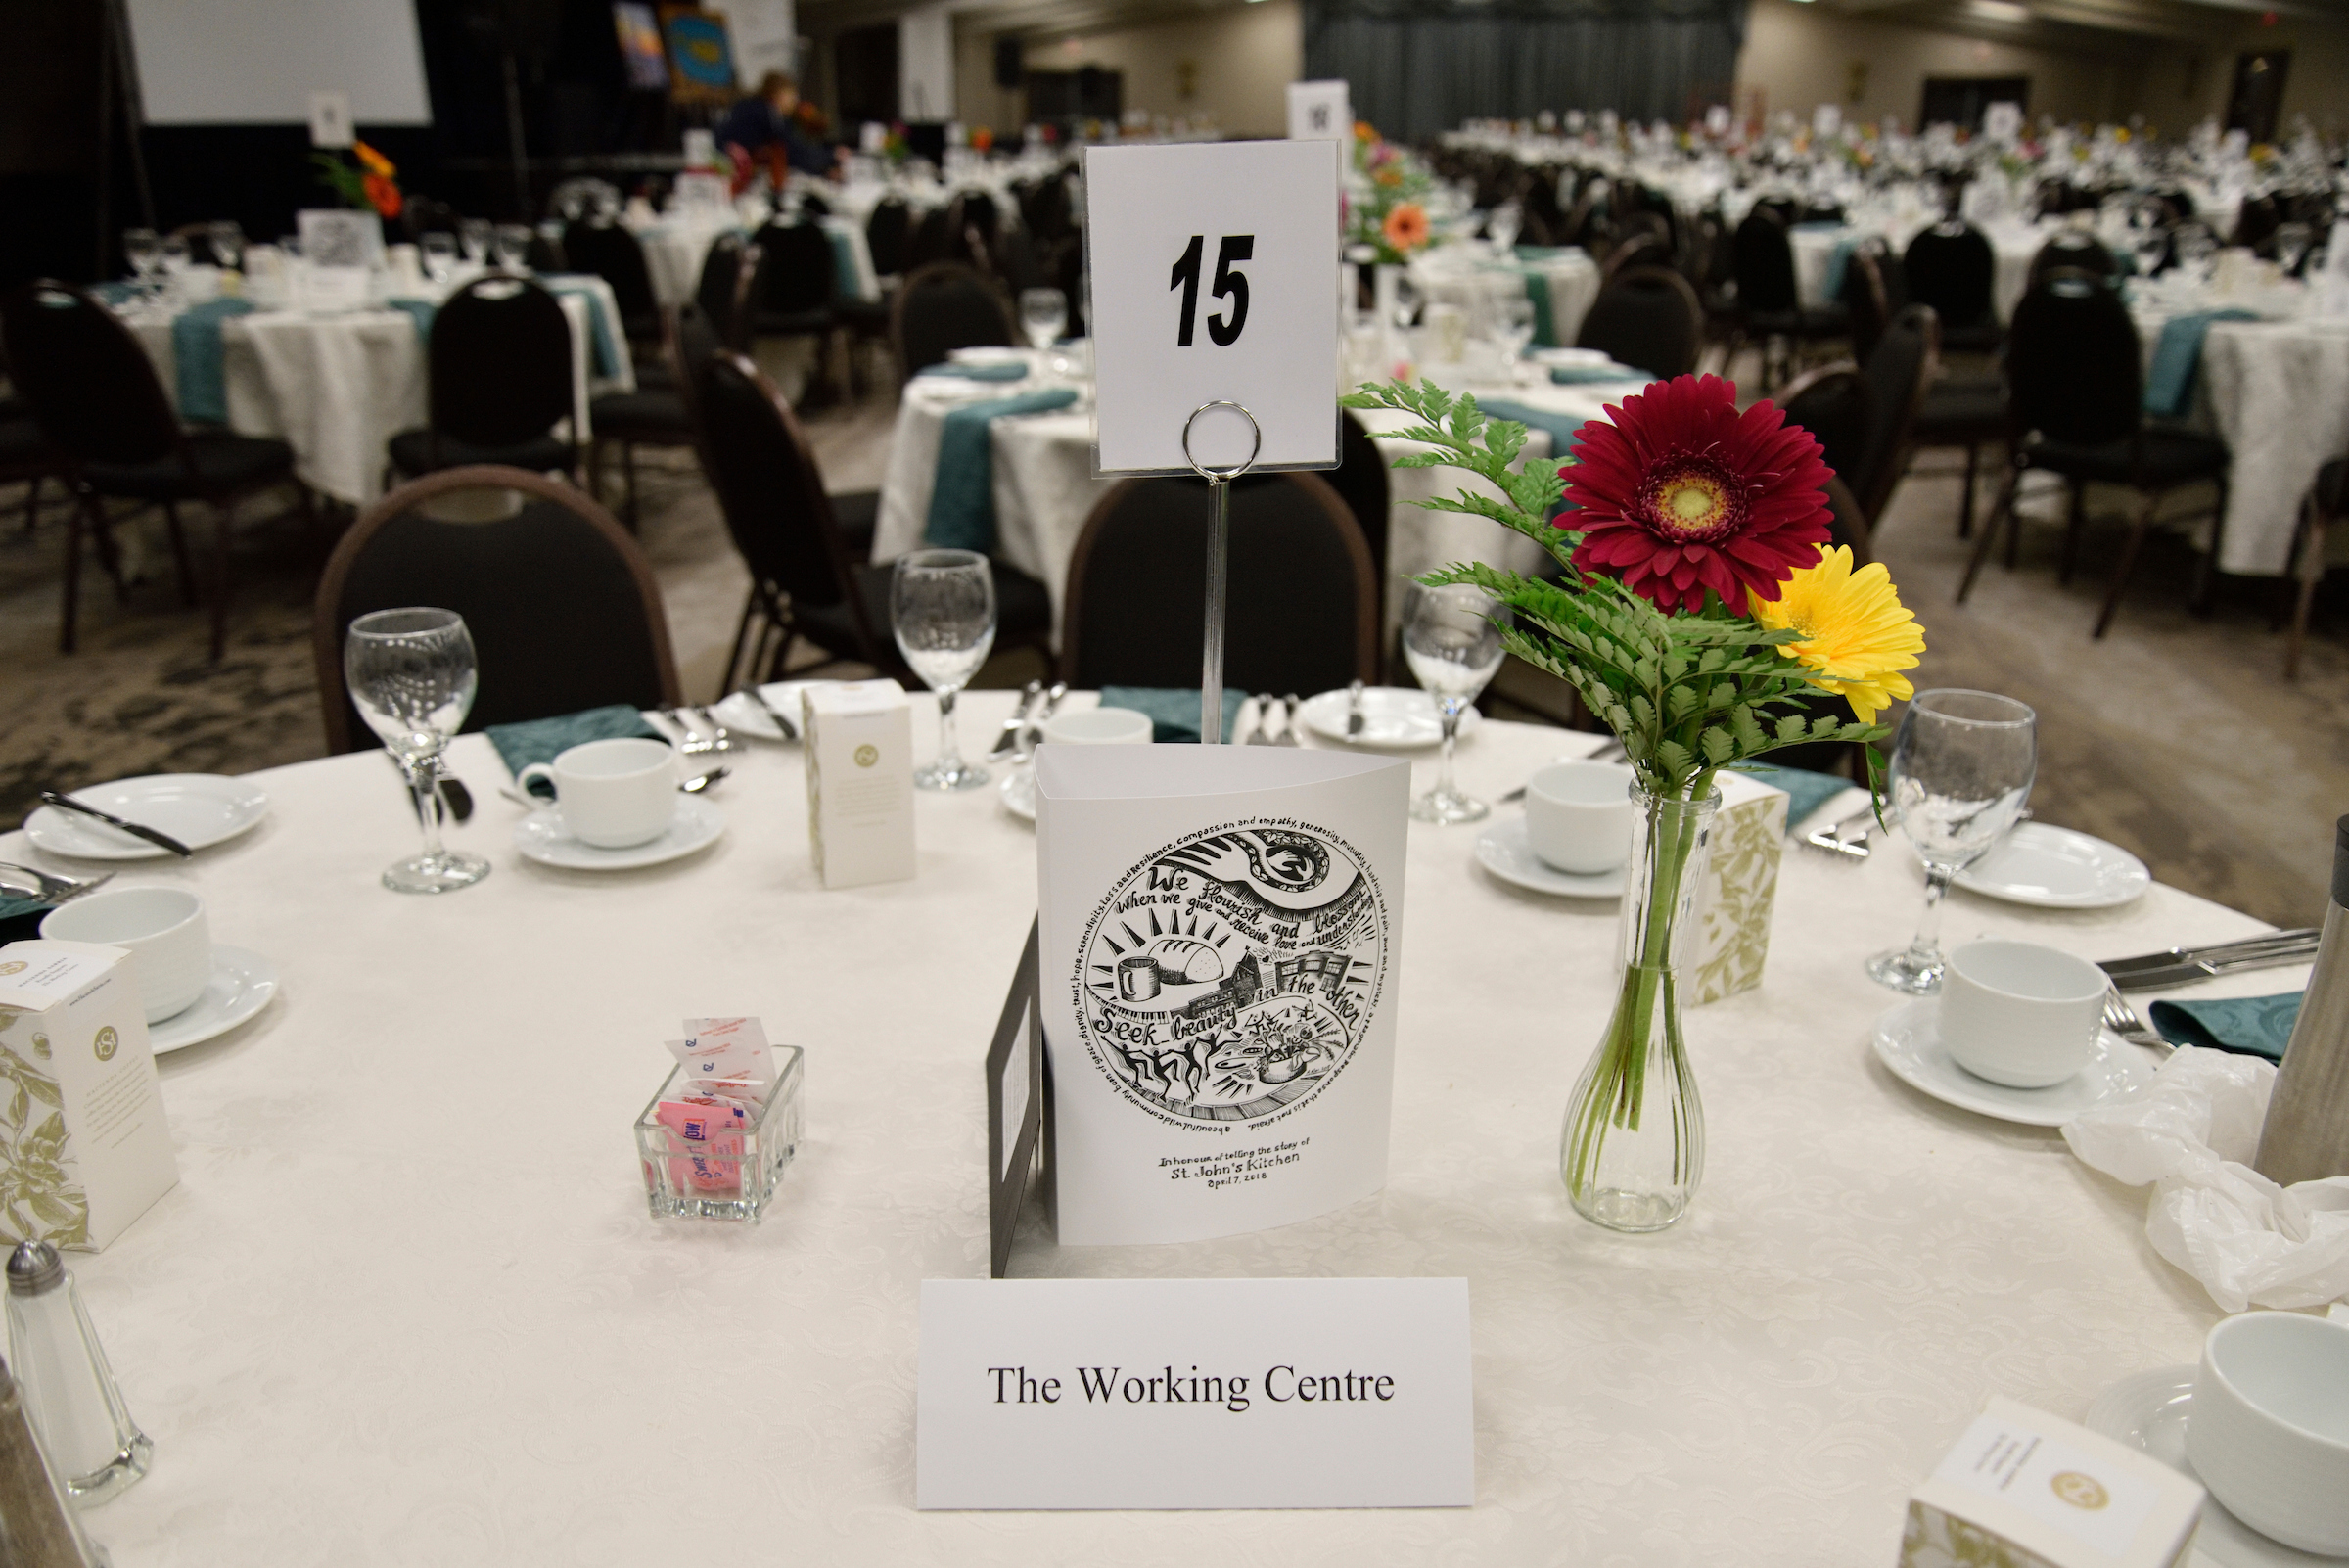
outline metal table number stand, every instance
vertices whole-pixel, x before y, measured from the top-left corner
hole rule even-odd
[[[1200,742],[1204,745],[1221,745],[1223,669],[1228,570],[1228,483],[1250,471],[1262,446],[1262,430],[1251,411],[1236,401],[1217,400],[1203,404],[1186,419],[1182,434],[1182,450],[1192,469],[1209,484],[1212,508],[1206,572]],[[1191,452],[1191,430],[1199,416],[1219,407],[1232,409],[1248,420],[1255,439],[1248,457],[1235,465],[1212,467],[1201,464]]]

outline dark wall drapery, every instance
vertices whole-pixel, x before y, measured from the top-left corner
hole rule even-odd
[[[1304,59],[1308,78],[1348,80],[1354,112],[1395,141],[1419,142],[1479,116],[1531,117],[1543,110],[1614,110],[1629,118],[1680,122],[1714,103],[1728,103],[1748,0],[1490,0],[1485,5],[1449,0],[1304,0]]]

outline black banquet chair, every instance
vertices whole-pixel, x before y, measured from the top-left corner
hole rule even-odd
[[[1663,266],[1643,265],[1627,268],[1602,287],[1579,329],[1577,346],[1603,350],[1619,363],[1638,369],[1657,379],[1672,379],[1694,371],[1704,343],[1704,309],[1694,290],[1680,274]]]
[[[705,255],[697,281],[694,303],[714,333],[720,346],[730,352],[750,352],[753,337],[753,319],[764,262],[764,251],[757,242],[737,233],[727,233],[714,240]]]
[[[2067,583],[2076,566],[2085,528],[2085,486],[2093,482],[2133,487],[2144,497],[2116,560],[2094,636],[2107,632],[2163,495],[2185,484],[2209,481],[2218,486],[2209,544],[2198,564],[2193,596],[2197,609],[2207,607],[2225,512],[2230,451],[2220,440],[2196,433],[2147,425],[2143,413],[2142,349],[2134,322],[2119,294],[2097,276],[2060,271],[2024,297],[2011,323],[2007,354],[2009,443],[2013,461],[1980,532],[1957,597],[1963,604],[2004,520],[2007,530],[2007,564],[2013,566],[2020,522],[2015,503],[2020,479],[2031,468],[2059,474],[2067,483],[2070,500],[2058,580]]]
[[[905,280],[895,300],[892,337],[901,375],[909,377],[932,364],[943,362],[954,347],[1015,345],[1011,319],[994,285],[976,269],[956,261],[924,265]]]
[[[485,465],[440,471],[396,488],[366,509],[341,540],[325,568],[313,604],[313,652],[328,750],[339,754],[378,744],[350,703],[344,677],[343,643],[351,621],[378,610],[427,604],[462,615],[479,654],[480,685],[464,729],[565,715],[614,703],[648,709],[675,706],[682,700],[660,592],[647,558],[610,514],[577,488],[523,470]]]
[[[1242,478],[1230,485],[1230,562],[1224,672],[1227,685],[1243,690],[1313,693],[1375,679],[1379,610],[1370,555],[1354,516],[1338,493],[1315,474],[1282,473]],[[1074,686],[1195,687],[1200,669],[1210,498],[1203,480],[1143,477],[1122,481],[1097,502],[1075,546],[1065,597],[1060,672]]]
[[[530,279],[495,274],[479,278],[451,294],[435,316],[428,345],[429,426],[394,434],[388,446],[392,465],[398,475],[411,478],[451,468],[489,464],[576,476],[580,457],[575,440],[554,431],[575,413],[574,350],[570,325],[553,294]]]
[[[1800,367],[1807,346],[1844,336],[1849,330],[1849,312],[1839,300],[1819,306],[1805,306],[1800,298],[1787,223],[1774,208],[1759,203],[1735,230],[1732,246],[1741,337],[1761,343],[1764,349],[1763,381],[1766,388],[1775,387]],[[1782,341],[1790,346],[1791,366],[1781,365],[1773,377],[1771,346]]]
[[[661,334],[660,311],[642,247],[634,234],[618,224],[579,220],[567,225],[562,243],[570,269],[602,277],[612,288],[626,335],[634,344],[657,345]]]
[[[1918,410],[1923,404],[1937,359],[1937,322],[1930,306],[1912,304],[1904,308],[1885,328],[1864,366],[1845,362],[1810,373],[1788,388],[1782,405],[1789,421],[1812,431],[1825,450],[1825,460],[1848,486],[1862,513],[1869,519],[1881,517],[1907,466]]]
[[[1909,300],[1932,305],[1940,321],[1945,352],[1994,352],[2005,336],[1997,318],[1995,300],[1997,254],[1985,234],[1968,224],[1954,218],[1919,232],[1911,242],[1902,259]]]
[[[64,472],[74,501],[68,525],[60,637],[61,652],[75,651],[82,535],[86,526],[102,564],[121,591],[118,565],[104,502],[113,499],[158,505],[164,514],[184,602],[198,602],[197,582],[177,507],[202,500],[216,516],[208,596],[210,601],[209,658],[216,664],[224,654],[230,590],[230,548],[237,504],[273,485],[292,484],[305,524],[315,524],[311,497],[295,474],[294,452],[283,440],[183,429],[147,354],[128,329],[91,296],[69,285],[41,279],[0,296],[0,331],[4,331],[16,387]]]
[[[719,354],[707,366],[700,387],[703,463],[730,534],[753,579],[720,691],[744,679],[768,679],[780,672],[794,637],[803,637],[836,660],[856,660],[902,678],[911,678],[891,635],[890,566],[867,564],[878,494],[830,495],[798,421],[773,383],[740,355]],[[1050,597],[1043,583],[996,561],[997,647],[1043,646],[1051,628]]]

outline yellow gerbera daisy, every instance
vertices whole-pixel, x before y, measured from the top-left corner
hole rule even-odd
[[[1855,572],[1849,547],[1821,545],[1819,565],[1796,571],[1781,586],[1775,602],[1749,595],[1751,617],[1766,629],[1798,629],[1802,639],[1783,645],[1785,651],[1815,670],[1812,684],[1846,698],[1861,722],[1871,723],[1879,711],[1913,694],[1911,682],[1897,671],[1916,667],[1925,644],[1921,626],[1901,602],[1886,568],[1874,562]]]

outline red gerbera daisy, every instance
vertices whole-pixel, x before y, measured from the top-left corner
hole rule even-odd
[[[1613,575],[1666,613],[1701,609],[1708,589],[1735,608],[1744,606],[1746,590],[1771,601],[1793,571],[1818,563],[1817,546],[1829,538],[1824,487],[1831,475],[1817,440],[1766,399],[1739,414],[1732,385],[1715,376],[1688,376],[1659,383],[1608,409],[1612,422],[1588,422],[1575,435],[1577,462],[1562,469],[1566,500],[1579,509],[1558,523],[1586,533],[1573,558],[1577,568]]]

